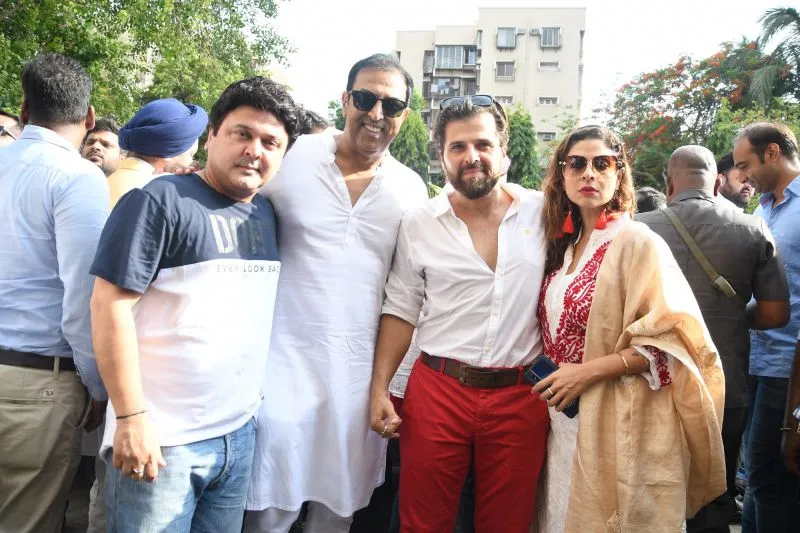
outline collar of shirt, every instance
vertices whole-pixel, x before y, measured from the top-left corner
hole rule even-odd
[[[789,200],[791,196],[800,196],[800,175],[791,181],[784,191],[784,201],[780,203],[782,204]],[[770,192],[762,194],[759,200],[760,205],[764,208],[770,207],[773,204],[775,197],[773,193]]]
[[[437,218],[451,211],[455,217],[448,193],[454,191],[451,185],[447,183],[441,194],[439,194],[431,201],[430,205],[434,218]],[[511,196],[512,202],[505,217],[511,216],[519,210],[520,198],[519,191],[515,190],[513,186],[503,180],[498,182],[501,189]]]
[[[24,139],[44,142],[58,146],[72,152],[79,152],[67,139],[50,129],[33,125],[26,125],[20,137],[20,141]]]
[[[715,197],[712,196],[705,191],[700,190],[696,189],[690,189],[682,192],[673,197],[669,202],[668,205],[672,205],[686,200],[693,199],[701,199],[706,200],[712,202],[716,202]]]

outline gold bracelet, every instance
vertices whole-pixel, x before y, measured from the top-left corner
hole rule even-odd
[[[618,352],[618,353],[622,359],[623,363],[625,367],[625,375],[630,375],[630,368],[623,354]]]

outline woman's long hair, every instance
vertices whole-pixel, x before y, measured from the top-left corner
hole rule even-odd
[[[605,208],[606,213],[619,212],[628,212],[631,216],[635,211],[635,194],[631,170],[628,157],[621,139],[612,131],[602,126],[590,125],[575,129],[560,143],[552,157],[543,185],[545,199],[544,208],[544,224],[547,243],[547,257],[545,267],[545,275],[562,267],[565,253],[568,247],[577,240],[582,222],[578,206],[570,201],[565,191],[563,168],[560,164],[566,157],[573,145],[582,140],[595,139],[601,141],[616,154],[621,164],[618,173],[619,180],[617,190]],[[562,229],[567,215],[570,211],[576,231],[570,234],[563,234]]]

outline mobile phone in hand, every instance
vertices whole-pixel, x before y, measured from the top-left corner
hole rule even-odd
[[[524,373],[523,378],[533,386],[557,370],[560,367],[545,354],[539,354],[533,361],[529,369]],[[573,418],[578,414],[579,408],[579,398],[577,398],[569,403],[562,413],[568,417]]]

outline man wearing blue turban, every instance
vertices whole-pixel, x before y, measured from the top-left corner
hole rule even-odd
[[[158,175],[182,167],[189,166],[198,148],[198,139],[204,132],[208,122],[207,114],[201,106],[186,104],[172,98],[151,101],[141,108],[128,123],[119,130],[119,146],[129,154],[120,164],[119,169],[109,176],[108,182],[110,191],[111,208],[126,193],[132,189],[142,187]]]

